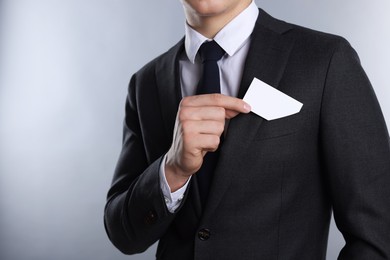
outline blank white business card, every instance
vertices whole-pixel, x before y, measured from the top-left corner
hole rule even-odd
[[[248,103],[251,107],[253,112],[267,120],[272,120],[284,117],[298,113],[301,109],[303,105],[302,103],[289,96],[264,82],[256,78],[254,78],[248,90],[245,95],[243,100]]]

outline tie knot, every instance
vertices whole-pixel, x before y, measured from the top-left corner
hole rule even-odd
[[[225,51],[214,41],[209,41],[202,44],[199,50],[199,53],[203,64],[206,61],[216,61],[220,60],[225,53]]]

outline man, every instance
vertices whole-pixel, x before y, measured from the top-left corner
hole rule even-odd
[[[347,242],[340,254],[340,259],[390,259],[390,149],[388,133],[375,95],[354,51],[344,39],[293,25],[277,20],[260,9],[250,0],[182,0],[187,22],[185,39],[138,71],[131,79],[126,106],[123,146],[105,208],[105,226],[112,243],[127,255],[142,252],[159,239],[157,259],[325,259],[330,217],[333,209],[337,225]],[[252,107],[241,100],[255,77],[302,103],[302,110],[297,114],[268,121],[250,111]],[[203,82],[207,65],[202,52],[202,44],[212,42],[218,44],[225,54],[217,61],[218,84],[221,94],[202,94]],[[211,161],[216,163],[212,171],[202,170]],[[211,183],[203,187],[205,175]],[[215,159],[207,159],[212,154],[217,155]]]

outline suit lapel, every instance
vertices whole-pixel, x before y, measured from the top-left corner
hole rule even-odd
[[[165,130],[167,135],[171,140],[174,128],[175,120],[179,104],[182,98],[181,93],[179,70],[179,57],[181,53],[184,49],[184,39],[183,39],[173,47],[164,55],[160,57],[156,64],[156,81],[159,98],[160,103],[161,111],[165,125]]]
[[[156,81],[161,111],[165,127],[166,135],[169,139],[169,142],[172,142],[175,120],[179,104],[182,98],[180,82],[179,58],[181,53],[184,51],[184,38],[180,42],[173,47],[156,62]],[[182,209],[186,211],[187,216],[193,215],[197,217],[192,222],[193,225],[197,225],[198,221],[200,218],[202,211],[198,188],[195,177],[193,179],[190,187],[191,199],[187,202],[188,206]],[[189,220],[193,218],[189,218]]]
[[[291,28],[288,24],[278,21],[268,15],[264,11],[260,10],[259,18],[252,35],[251,44],[245,66],[238,97],[242,99],[254,77],[255,77],[265,82],[274,87],[278,88],[293,45],[293,41],[288,37],[282,34]],[[212,185],[207,205],[205,209],[203,218],[207,219],[212,216],[214,211],[220,202],[224,194],[227,190],[232,180],[241,173],[242,165],[247,163],[245,160],[246,156],[245,152],[256,135],[263,120],[262,118],[252,113],[246,115],[242,114],[231,120],[228,128],[227,135],[222,147],[219,160]]]

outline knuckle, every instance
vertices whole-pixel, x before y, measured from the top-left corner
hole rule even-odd
[[[224,131],[224,124],[218,124],[218,132],[221,133]]]
[[[180,121],[189,120],[197,120],[199,112],[199,108],[189,106],[187,107],[183,107],[180,109],[179,118]]]
[[[180,121],[183,121],[187,119],[189,115],[189,111],[188,107],[181,107],[181,108],[179,112],[179,116],[178,116]]]
[[[210,98],[214,101],[212,102],[216,102],[214,103],[218,105],[222,102],[222,95],[217,93],[213,93],[215,94],[210,94]]]
[[[217,114],[219,118],[223,118],[224,120],[225,116],[225,108],[221,107],[217,107],[216,110],[217,108],[216,114]]]
[[[212,147],[216,149],[218,148],[220,141],[220,140],[219,136],[216,136],[216,135],[212,137],[212,142],[211,140],[212,144]]]
[[[212,144],[214,147],[218,147],[220,139],[219,136],[215,135],[213,135],[212,140]]]
[[[181,100],[180,105],[180,107],[184,107],[189,106],[190,101],[190,97],[185,97]]]

